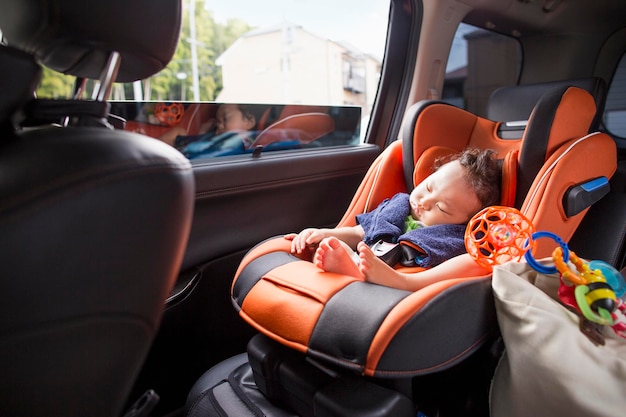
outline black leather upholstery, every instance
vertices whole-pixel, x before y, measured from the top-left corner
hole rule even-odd
[[[3,94],[0,103],[0,128],[8,134],[11,130],[11,116],[15,113],[28,101],[32,98],[32,93],[35,89],[36,85],[39,81],[41,70],[32,56],[21,51],[9,48],[0,48],[0,90]]]
[[[0,181],[0,277],[3,300],[0,304],[0,393],[0,415],[92,415],[113,416],[119,414],[156,332],[164,304],[178,271],[189,228],[193,194],[192,179],[188,162],[165,144],[136,135],[99,128],[48,128],[25,133],[0,148],[0,168],[6,175]]]
[[[1,0],[0,28],[9,45],[33,55],[44,65],[56,71],[90,79],[98,79],[111,50],[121,53],[122,62],[117,79],[118,82],[127,82],[145,78],[163,69],[174,55],[180,31],[182,7],[180,0],[141,1],[110,0],[106,1],[62,0],[53,1],[33,0]]]
[[[181,154],[162,142],[137,134],[113,130],[105,123],[85,123],[75,119],[66,127],[51,125],[21,129],[18,122],[27,108],[41,106],[41,101],[31,99],[40,74],[38,59],[57,69],[83,77],[98,77],[110,52],[122,46],[122,78],[134,79],[146,76],[166,64],[178,35],[181,2],[105,2],[0,0],[0,29],[6,35],[8,46],[0,46],[0,295],[0,415],[47,416],[119,416],[156,333],[166,299],[177,276],[190,229],[193,206],[194,182],[190,164]],[[54,114],[98,120],[106,116],[107,102],[52,101],[44,106]],[[169,13],[156,24],[136,25],[137,20],[153,15],[145,10]],[[158,47],[145,44],[157,28],[164,43]],[[140,30],[144,32],[138,40],[131,38]]]

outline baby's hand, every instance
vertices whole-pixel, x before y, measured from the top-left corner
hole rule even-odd
[[[188,131],[184,128],[180,126],[175,126],[170,130],[171,134],[175,137],[178,136],[184,136],[188,135]]]
[[[187,131],[183,128],[179,126],[175,126],[160,136],[159,139],[168,144],[172,146],[174,146],[175,142],[177,136],[183,136],[187,135]]]
[[[286,239],[291,241],[291,252],[297,254],[301,254],[307,249],[313,248],[325,237],[323,233],[320,229],[313,228],[305,229],[298,234],[292,233],[293,234],[284,235]]]

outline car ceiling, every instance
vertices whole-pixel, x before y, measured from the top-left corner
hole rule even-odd
[[[622,0],[605,0],[599,1],[577,0],[461,0],[459,2],[472,6],[474,11],[469,14],[466,21],[474,25],[491,29],[507,35],[526,37],[539,33],[570,33],[583,32],[579,28],[584,28],[585,33],[592,32],[606,38],[626,25],[626,3]]]

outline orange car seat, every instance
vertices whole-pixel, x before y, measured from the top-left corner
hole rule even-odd
[[[256,384],[263,393],[272,399],[285,401],[301,415],[308,415],[319,390],[314,377],[282,372],[278,366],[267,366],[267,357],[273,357],[263,346],[281,344],[279,358],[286,347],[305,354],[308,360],[321,363],[321,367],[350,371],[373,378],[399,381],[444,370],[466,359],[490,338],[497,328],[490,285],[490,275],[466,276],[460,270],[457,278],[439,282],[417,291],[410,292],[363,282],[353,277],[321,271],[310,262],[289,254],[290,242],[279,236],[256,245],[242,260],[232,286],[232,300],[241,317],[265,336],[253,338],[248,350]],[[382,200],[400,192],[406,192],[429,173],[434,158],[441,154],[459,151],[468,146],[495,149],[503,162],[502,204],[516,206],[532,220],[538,230],[550,231],[568,240],[591,204],[607,192],[608,182],[616,167],[616,145],[607,134],[586,135],[596,113],[594,99],[587,91],[573,87],[561,87],[549,91],[536,105],[522,139],[503,139],[498,136],[499,122],[488,120],[447,104],[438,102],[419,102],[407,112],[401,140],[394,142],[377,158],[363,180],[339,226],[355,224],[355,215],[375,208]],[[343,410],[350,410],[349,396],[326,399]],[[393,394],[384,398],[405,411],[405,401]],[[552,248],[542,242],[535,253],[536,258],[546,256]],[[595,187],[588,192],[581,186],[590,182]],[[411,396],[410,390],[403,387],[396,390]],[[201,388],[195,387],[191,397],[199,395]],[[309,402],[302,400],[306,393],[310,393]],[[355,415],[353,410],[339,415]]]
[[[292,141],[296,141],[302,144],[307,144],[314,141],[327,134],[332,133],[335,129],[335,123],[330,115],[323,113],[302,113],[288,116],[272,124],[262,131],[250,146],[250,148],[255,148],[258,146],[265,146],[277,142]]]
[[[291,116],[306,113],[328,113],[328,106],[305,105],[291,104],[282,106],[278,105],[272,105],[268,107],[267,111],[260,116],[257,125],[257,129],[261,131],[267,128],[271,125],[279,121]]]
[[[281,110],[276,106],[270,106],[267,110],[259,119],[257,128],[260,132],[256,139],[250,146],[250,148],[256,148],[260,151],[262,147],[279,142],[297,142],[298,144],[305,145],[315,141],[335,131],[335,120],[327,113],[329,106],[299,105],[284,105]],[[274,115],[278,112],[278,116]]]

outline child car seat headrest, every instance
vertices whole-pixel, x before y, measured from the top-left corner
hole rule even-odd
[[[402,133],[403,147],[402,157],[405,177],[408,190],[428,175],[435,157],[460,151],[466,147],[490,148],[495,150],[503,160],[503,194],[502,204],[521,207],[536,176],[547,159],[566,141],[586,135],[596,115],[595,99],[584,89],[563,84],[546,92],[533,109],[521,139],[512,140],[496,137],[497,127],[500,123],[480,117],[445,103],[426,101],[417,103],[408,110]]]
[[[181,0],[159,1],[139,0],[130,2],[122,0],[99,1],[69,0],[0,0],[0,29],[9,46],[31,54],[42,64],[58,72],[89,79],[98,79],[112,51],[117,51],[122,56],[117,78],[117,82],[129,82],[148,77],[165,67],[174,54],[179,38],[182,8]]]

